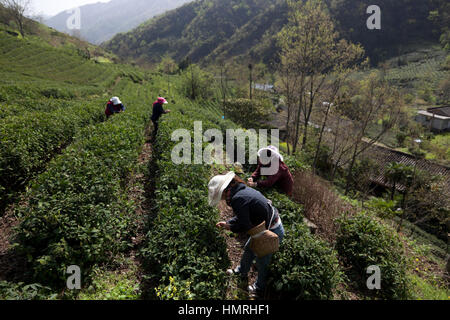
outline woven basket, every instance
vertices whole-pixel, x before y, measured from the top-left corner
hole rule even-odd
[[[250,245],[249,246],[252,251],[258,258],[262,258],[270,254],[276,253],[279,249],[279,239],[278,235],[269,230],[266,230],[265,225],[265,222],[264,222],[247,232],[251,237]]]

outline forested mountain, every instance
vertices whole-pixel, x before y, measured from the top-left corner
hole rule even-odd
[[[131,30],[149,19],[188,2],[192,0],[113,0],[107,3],[100,3],[90,4],[80,7],[81,17],[81,27],[80,34],[82,38],[93,43],[98,44],[108,40],[118,33]],[[73,33],[67,26],[67,21],[72,14],[67,12],[62,12],[57,15],[45,21],[47,25],[54,28],[59,31],[71,34]]]
[[[157,62],[165,53],[178,61],[189,57],[193,62],[206,61],[219,58],[229,59],[240,56],[266,62],[276,60],[277,49],[275,36],[287,21],[288,9],[285,0],[200,0],[185,5],[147,22],[130,32],[118,35],[104,45],[108,48],[124,58],[133,58],[140,62]],[[332,16],[336,23],[342,37],[363,45],[374,63],[392,54],[396,54],[399,46],[423,40],[438,41],[442,27],[429,16],[433,12],[439,16],[445,15],[438,9],[444,5],[445,0],[381,0],[376,3],[381,9],[381,30],[368,30],[366,21],[370,16],[367,12],[367,8],[374,3],[367,0],[326,0]]]
[[[439,37],[441,33],[441,29],[437,23],[433,23],[430,18],[430,13],[440,8],[447,1],[439,0],[395,0],[397,1],[383,0],[375,2],[381,8],[381,30],[368,30],[365,23],[370,15],[366,13],[367,8],[375,3],[369,0],[328,0],[329,6],[339,30],[342,36],[352,41],[363,45],[371,59],[375,61],[384,61],[388,56],[398,54],[402,46],[416,42],[424,41],[438,41]]]
[[[207,57],[220,47],[219,52],[223,53],[228,49],[227,42],[237,36],[241,29],[248,25],[254,18],[264,14],[268,10],[273,10],[285,1],[269,0],[234,0],[196,1],[178,8],[146,23],[129,33],[116,36],[107,44],[108,48],[120,53],[122,57],[132,57],[147,61],[158,61],[161,56],[167,53],[177,60],[189,57],[194,61],[198,61]],[[245,46],[249,46],[249,40],[246,36]],[[254,37],[252,41],[258,42],[259,38]]]

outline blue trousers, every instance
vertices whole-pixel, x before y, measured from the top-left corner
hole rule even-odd
[[[244,252],[241,260],[240,265],[237,269],[241,275],[246,276],[250,270],[252,264],[256,257],[256,263],[258,274],[256,284],[256,289],[261,291],[265,289],[268,269],[269,264],[273,255],[274,254],[270,254],[262,258],[258,258],[252,251],[249,247],[251,239],[251,237],[247,242],[244,248]],[[270,230],[279,236],[280,246],[285,234],[285,230],[282,224],[275,229]]]

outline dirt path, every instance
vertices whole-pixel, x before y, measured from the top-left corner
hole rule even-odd
[[[136,203],[135,215],[137,222],[136,236],[132,238],[133,248],[127,253],[126,258],[135,266],[132,268],[137,270],[135,274],[138,282],[142,283],[144,274],[143,265],[137,255],[142,246],[145,239],[146,228],[146,224],[148,220],[148,216],[151,211],[151,202],[153,198],[154,188],[150,178],[151,178],[150,166],[152,157],[152,132],[153,128],[150,124],[145,133],[146,140],[138,159],[138,168],[133,174],[129,182],[128,198]],[[125,265],[121,271],[124,273],[129,272],[130,266]]]
[[[243,253],[243,249],[249,237],[245,234],[241,234],[237,235],[233,234],[231,235],[225,235],[227,246],[227,251],[229,258],[231,262],[231,268],[236,268],[240,263],[241,258]],[[248,299],[247,286],[254,283],[256,280],[257,274],[253,266],[249,273],[248,278],[249,279],[248,284],[244,283],[239,283],[236,278],[230,277],[229,285],[227,295],[227,299],[233,300],[242,299]],[[234,215],[233,210],[228,206],[226,205],[225,201],[221,201],[218,207],[220,211],[220,216],[221,220],[226,221],[230,220]]]
[[[17,204],[13,204],[7,207],[2,217],[0,217],[0,280],[14,281],[22,278],[25,270],[25,261],[23,257],[18,256],[14,249],[13,250],[11,240],[12,242],[14,235],[14,228],[20,223],[14,214],[15,208],[22,203]]]
[[[138,166],[146,169],[140,170],[133,175],[130,181],[129,199],[134,201],[136,204],[136,215],[140,221],[138,232],[138,236],[134,242],[137,243],[142,241],[144,236],[144,231],[147,215],[151,208],[150,197],[154,191],[148,180],[148,176],[147,169],[152,157],[152,147],[151,134],[152,126],[146,129],[146,140],[138,159]]]

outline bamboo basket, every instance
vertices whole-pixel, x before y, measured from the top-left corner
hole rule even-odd
[[[262,258],[270,254],[273,254],[279,250],[279,239],[278,235],[271,231],[266,229],[264,222],[247,232],[251,237],[250,244],[249,246],[252,251],[258,258]]]

